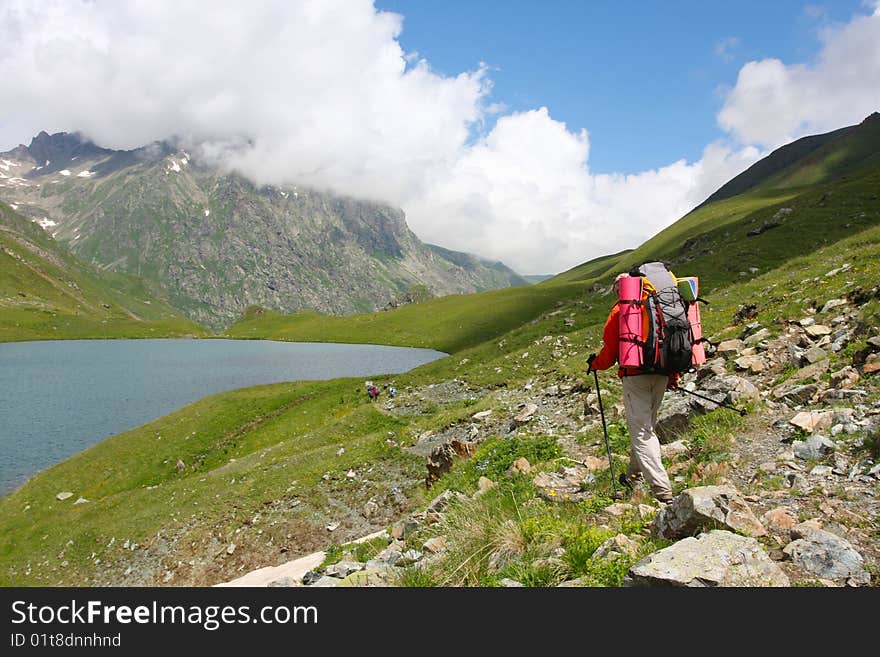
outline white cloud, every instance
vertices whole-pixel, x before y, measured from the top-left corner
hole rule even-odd
[[[787,65],[776,58],[750,62],[741,69],[736,84],[729,92],[718,118],[719,125],[743,143],[773,148],[805,135],[825,132],[859,122],[871,113],[880,109],[880,3],[872,14],[856,17],[845,25],[827,29],[821,33],[822,47],[815,63]]]
[[[871,53],[871,30],[854,20],[842,46],[840,32],[828,33],[819,66],[800,69],[769,60],[745,66],[719,120],[740,142],[720,141],[707,146],[698,162],[677,161],[655,170],[632,174],[593,173],[589,167],[589,135],[553,119],[547,108],[512,114],[503,103],[491,100],[490,67],[481,63],[457,76],[438,75],[425,60],[400,48],[401,16],[378,12],[369,0],[214,1],[209,12],[200,4],[167,0],[86,2],[20,0],[0,4],[0,33],[5,37],[0,62],[0,147],[24,140],[39,131],[80,130],[105,147],[130,148],[174,135],[202,144],[201,155],[235,167],[259,183],[312,185],[402,206],[413,229],[423,240],[497,259],[524,273],[553,273],[606,253],[636,246],[692,208],[762,154],[752,144],[767,146],[823,121],[843,125],[831,100],[819,118],[804,119],[802,86],[853,53]],[[841,66],[839,88],[851,89],[857,80],[876,81],[876,58]],[[849,95],[850,114],[859,106]],[[477,130],[486,136],[471,142]]]
[[[721,185],[760,157],[755,148],[739,149],[718,142],[707,147],[700,161],[691,165],[682,160],[662,168],[632,175],[591,173],[588,168],[589,140],[586,132],[572,133],[543,109],[502,117],[487,137],[467,150],[453,167],[426,194],[408,204],[410,221],[422,238],[500,259],[524,272],[562,271],[593,257],[633,247],[684,215]]]

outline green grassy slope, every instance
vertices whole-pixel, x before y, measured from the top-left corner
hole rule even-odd
[[[85,338],[205,336],[209,333],[196,323],[182,317],[166,304],[152,296],[137,278],[110,272],[101,272],[80,262],[36,225],[15,212],[7,205],[0,203],[0,330],[0,341]]]
[[[283,315],[260,309],[251,309],[242,320],[227,329],[223,336],[230,338],[261,338],[296,341],[324,341],[351,343],[371,343],[432,348],[447,352],[455,352],[501,335],[560,303],[579,294],[584,286],[579,283],[514,287],[471,295],[451,295],[385,312],[339,317],[322,315],[312,312]]]
[[[779,148],[725,184],[698,207],[758,189],[768,189],[794,187],[831,181],[843,175],[880,162],[880,114],[875,112],[861,123],[824,134],[805,137]]]

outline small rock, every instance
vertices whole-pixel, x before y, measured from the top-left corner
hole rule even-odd
[[[830,379],[831,385],[836,388],[847,389],[851,388],[859,381],[860,376],[857,370],[853,366],[848,366],[840,370],[831,374]]]
[[[513,463],[510,469],[512,473],[519,473],[526,474],[531,473],[534,469],[529,462],[525,457],[520,457]]]
[[[60,492],[56,494],[56,499],[60,501],[61,501],[65,500],[73,496],[73,493],[68,491],[64,491],[66,492]]]
[[[746,346],[754,346],[766,339],[770,336],[770,332],[767,328],[763,328],[748,337],[743,341]]]
[[[672,458],[687,454],[690,448],[687,442],[681,440],[677,440],[671,443],[661,445],[661,456],[668,458]]]
[[[827,371],[830,365],[830,360],[826,359],[802,368],[791,377],[790,381],[797,382],[809,379],[818,379],[821,375]]]
[[[340,522],[333,522],[335,523],[331,523],[326,526],[326,530],[329,532],[333,532],[334,531],[340,526]]]
[[[762,522],[772,530],[780,532],[788,531],[797,525],[799,521],[796,515],[789,509],[785,507],[777,507],[765,513],[761,518]]]
[[[804,404],[810,401],[819,390],[819,386],[815,384],[810,384],[806,385],[799,385],[791,387],[781,387],[774,390],[773,395],[776,400],[784,400],[794,404]]]
[[[88,499],[81,497],[80,497],[73,503],[76,505],[88,503],[89,501]]]
[[[446,549],[448,539],[446,535],[442,535],[433,537],[424,542],[423,547],[425,550],[433,554],[438,553]]]
[[[379,507],[377,503],[371,500],[367,502],[364,506],[363,513],[364,517],[370,518],[377,514],[379,510]]]
[[[810,470],[810,475],[817,476],[831,476],[833,468],[831,466],[823,465],[817,465]]]
[[[333,577],[324,575],[321,576],[310,585],[311,586],[319,588],[324,588],[337,587],[340,583],[340,579]]]
[[[793,425],[810,433],[819,430],[830,429],[833,423],[834,415],[834,411],[804,411],[795,415],[789,422]]]
[[[521,582],[508,578],[502,578],[499,582],[500,586],[508,588],[521,588],[525,586]]]
[[[481,476],[478,481],[478,488],[477,495],[483,495],[489,490],[496,487],[497,483],[488,478],[484,476]]]
[[[756,355],[746,355],[736,359],[734,362],[735,367],[740,370],[747,370],[753,373],[760,373],[766,370],[766,364],[763,357]]]
[[[608,461],[591,455],[587,455],[583,460],[583,464],[588,468],[593,471],[603,471],[608,469],[609,465]]]
[[[623,534],[619,534],[607,540],[595,550],[592,559],[613,559],[623,555],[634,557],[637,555],[639,547],[638,543]]]
[[[609,514],[616,517],[620,517],[634,509],[633,504],[617,502],[610,505],[604,508],[604,511]]]
[[[338,451],[337,449],[336,455],[337,457],[341,456],[345,453],[345,449],[344,447],[340,447]]]
[[[847,304],[849,302],[845,299],[841,299],[831,299],[827,301],[822,307],[819,312],[821,313],[825,313],[833,309]]]
[[[807,363],[812,364],[818,363],[827,357],[827,353],[819,347],[814,347],[809,349],[805,352],[803,356]]]
[[[487,410],[481,411],[472,415],[472,419],[480,421],[488,418],[492,415],[493,411],[491,409]]]
[[[525,424],[531,421],[535,412],[537,412],[538,407],[533,402],[525,405],[524,409],[512,419],[517,426],[520,425]]]
[[[237,547],[235,543],[231,543],[226,549],[226,554],[231,555],[235,552],[236,548]]]
[[[400,520],[392,525],[391,532],[392,538],[396,540],[404,540],[410,536],[414,532],[418,529],[419,524],[411,520]]]
[[[329,576],[341,578],[347,577],[349,574],[363,570],[366,566],[362,563],[351,561],[343,560],[326,567],[325,572]]]
[[[805,332],[810,336],[815,338],[831,334],[832,330],[831,328],[825,325],[821,324],[815,324],[805,328]]]
[[[273,588],[277,587],[282,588],[296,587],[296,580],[290,577],[283,577],[276,580],[269,582],[267,586]]]
[[[834,443],[828,437],[817,434],[809,437],[806,441],[795,441],[791,444],[794,450],[795,456],[803,460],[814,460],[822,458],[827,453],[833,451],[836,447]]]

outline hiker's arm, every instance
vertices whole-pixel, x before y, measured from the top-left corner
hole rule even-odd
[[[619,344],[619,308],[616,303],[612,309],[606,322],[603,333],[603,347],[592,363],[592,370],[606,370],[613,366],[618,360]]]

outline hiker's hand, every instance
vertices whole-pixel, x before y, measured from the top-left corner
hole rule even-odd
[[[593,362],[596,358],[598,356],[594,353],[588,357],[587,361],[588,367],[587,374],[589,374],[593,372]]]

